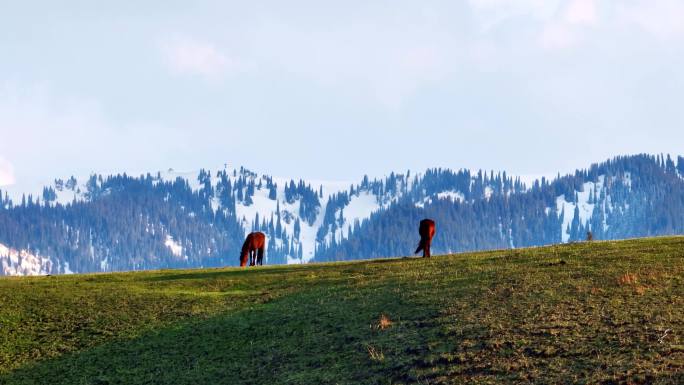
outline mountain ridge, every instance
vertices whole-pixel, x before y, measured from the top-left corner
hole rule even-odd
[[[93,174],[85,181],[74,178],[60,179],[43,189],[42,197],[24,196],[21,203],[15,203],[5,194],[0,200],[0,243],[13,252],[0,253],[0,274],[21,274],[21,260],[8,254],[40,256],[51,263],[34,263],[30,266],[51,266],[27,272],[36,274],[236,265],[239,246],[246,232],[257,230],[266,232],[269,237],[266,263],[299,263],[405,255],[414,248],[415,222],[423,216],[439,217],[435,252],[465,251],[490,248],[531,246],[583,239],[592,230],[598,239],[611,239],[634,235],[663,235],[684,232],[684,225],[676,217],[682,212],[684,159],[677,156],[677,164],[670,156],[642,154],[618,157],[551,180],[544,177],[527,187],[521,180],[506,173],[434,168],[421,173],[392,173],[382,179],[365,177],[358,183],[345,186],[346,182],[313,182],[261,175],[242,167],[215,171],[179,172],[172,170],[134,177],[124,174],[106,176]],[[651,223],[643,219],[646,201],[652,201],[665,223]],[[661,203],[669,199],[667,208]]]

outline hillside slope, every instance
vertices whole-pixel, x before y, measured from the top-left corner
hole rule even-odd
[[[684,382],[684,243],[684,236],[609,242],[579,243],[528,249],[506,250],[435,257],[255,268],[167,271],[0,279],[0,384],[281,384],[384,384],[523,383],[680,384]]]

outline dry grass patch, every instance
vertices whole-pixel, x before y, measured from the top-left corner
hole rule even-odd
[[[638,285],[637,287],[636,285],[634,289],[637,294],[641,295],[645,294],[648,288],[648,287],[642,285]]]
[[[638,278],[636,274],[628,273],[621,275],[618,279],[618,284],[621,285],[634,285],[638,283]]]
[[[372,345],[367,345],[367,348],[368,354],[371,360],[379,362],[384,361],[385,357],[383,352]]]
[[[389,328],[392,326],[393,322],[386,314],[382,313],[379,318],[378,321],[371,324],[370,327],[373,330],[384,330]]]
[[[604,293],[604,289],[597,287],[592,287],[590,291],[592,295],[598,295]]]
[[[392,322],[387,315],[383,314],[380,317],[378,324],[378,328],[382,330],[384,330],[392,326]]]

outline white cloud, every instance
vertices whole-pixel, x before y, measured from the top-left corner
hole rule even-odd
[[[12,163],[0,158],[0,184],[30,186],[38,182],[48,183],[55,177],[63,177],[75,174],[86,175],[90,172],[110,170],[117,172],[125,170],[138,170],[143,159],[145,163],[141,171],[148,171],[147,166],[169,159],[169,153],[189,146],[189,134],[145,122],[113,123],[101,104],[93,99],[75,98],[57,94],[53,88],[46,86],[21,86],[0,84],[0,127],[3,131],[0,143],[0,154],[7,159],[11,159]],[[154,143],[154,152],[149,146]]]
[[[568,5],[564,13],[564,18],[567,23],[572,24],[587,24],[592,25],[598,23],[598,14],[596,4],[596,0],[573,0]]]
[[[53,39],[34,39],[25,34],[6,41],[7,51],[0,63],[0,155],[12,161],[17,185],[24,185],[27,173],[55,177],[80,167],[100,170],[128,168],[133,162],[145,170],[174,166],[183,161],[200,166],[225,154],[252,165],[270,170],[269,161],[283,173],[314,155],[338,160],[360,134],[386,139],[385,150],[355,158],[342,169],[328,161],[316,162],[301,171],[315,175],[369,173],[411,162],[392,155],[409,147],[414,127],[431,132],[445,151],[429,161],[457,164],[468,155],[494,166],[511,158],[509,141],[482,140],[477,130],[506,138],[504,127],[517,131],[515,144],[531,149],[535,143],[561,142],[586,128],[623,137],[624,131],[663,126],[677,139],[676,127],[681,127],[682,61],[682,0],[472,0],[426,2],[401,1],[387,5],[365,1],[336,5],[308,2],[304,7],[282,2],[210,2],[200,6],[163,7],[166,15],[140,19],[139,11],[94,28],[85,20],[48,12],[38,31],[56,33]],[[31,91],[13,103],[11,96],[3,98],[2,81],[15,82],[15,92],[34,82],[51,82],[47,97]],[[299,148],[310,136],[339,134],[334,146],[323,146],[290,158],[283,149]],[[248,132],[262,132],[268,156],[254,157],[244,149]],[[563,146],[548,144],[542,154],[574,161],[581,155],[568,154]],[[535,171],[531,161],[517,160],[510,165],[524,172]],[[1,24],[8,32],[20,28],[25,18],[16,18],[16,24]],[[609,140],[605,148],[612,152],[622,147]],[[543,130],[564,131],[556,136],[540,135]],[[125,23],[131,32],[121,35],[119,23]],[[52,58],[49,66],[41,65],[46,55]],[[113,15],[105,11],[96,16],[106,19]],[[83,58],[73,53],[91,51]]]
[[[578,33],[571,27],[564,23],[548,23],[541,32],[540,40],[542,47],[549,49],[559,49],[569,47],[575,44],[578,40]]]
[[[599,17],[596,0],[571,0],[560,7],[559,11],[556,17],[545,22],[540,35],[539,39],[542,46],[547,49],[561,49],[570,47],[581,42],[586,35],[586,28],[596,26],[599,22]]]
[[[507,35],[518,37],[525,33],[520,24],[530,28],[537,37],[541,46],[546,49],[557,49],[566,48],[576,44],[581,40],[583,27],[592,26],[598,23],[599,17],[595,0],[469,0],[476,21],[481,31],[485,32],[512,19],[525,20],[524,24],[517,23],[515,28],[507,31]]]
[[[408,15],[396,15],[392,22],[382,23],[363,17],[352,22],[333,22],[321,31],[318,26],[269,22],[250,35],[253,58],[262,65],[258,68],[272,70],[278,76],[290,77],[294,76],[311,81],[339,95],[350,96],[360,101],[376,103],[390,110],[400,109],[405,100],[422,87],[443,79],[455,71],[458,64],[459,44],[444,26],[445,15],[436,15],[428,9],[421,9]]]
[[[681,37],[684,33],[684,2],[680,0],[637,0],[602,2],[595,0],[468,0],[480,27],[485,30],[511,18],[522,17],[526,18],[530,21],[537,21],[545,24],[541,35],[547,35],[541,39],[552,44],[559,43],[564,46],[569,40],[577,41],[577,35],[574,30],[578,30],[582,26],[595,26],[604,21],[627,25],[636,26],[656,37],[663,39]],[[571,40],[568,35],[574,35]]]
[[[635,27],[657,39],[664,40],[678,39],[684,36],[684,2],[673,0],[646,1],[642,0],[614,3],[600,3],[596,0],[570,0],[560,6],[556,16],[545,21],[540,36],[541,45],[545,48],[552,49],[566,48],[583,42],[590,38],[595,38],[598,30],[604,35],[608,32],[616,32],[621,28],[634,29]]]
[[[16,181],[13,165],[7,160],[1,157],[0,158],[0,187],[4,186],[13,185]]]
[[[225,54],[217,45],[211,42],[185,38],[181,38],[163,45],[163,52],[167,63],[173,72],[182,74],[199,75],[209,79],[217,79],[229,73],[234,73],[242,70],[246,67],[242,62]]]
[[[552,18],[558,7],[560,0],[467,0],[474,12],[474,17],[479,24],[481,31],[487,31],[501,23],[513,18],[524,17],[543,21]]]
[[[503,15],[508,15],[523,14],[535,16],[539,16],[548,15],[550,7],[555,7],[555,1],[543,0],[469,0],[470,5],[474,10],[479,11],[491,12],[495,11]]]
[[[655,1],[651,0],[642,0],[626,4],[622,4],[617,8],[618,16],[624,23],[637,25],[643,30],[661,39],[667,39],[681,37],[684,33],[684,3],[680,0],[659,0]]]

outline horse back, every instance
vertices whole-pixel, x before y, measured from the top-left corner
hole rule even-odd
[[[419,233],[422,239],[430,239],[434,236],[435,232],[435,223],[433,220],[429,219],[424,219],[420,221],[419,229]]]
[[[247,248],[249,250],[254,250],[259,249],[264,247],[265,243],[265,234],[261,232],[251,232],[247,237],[244,244],[243,243],[243,248]]]

